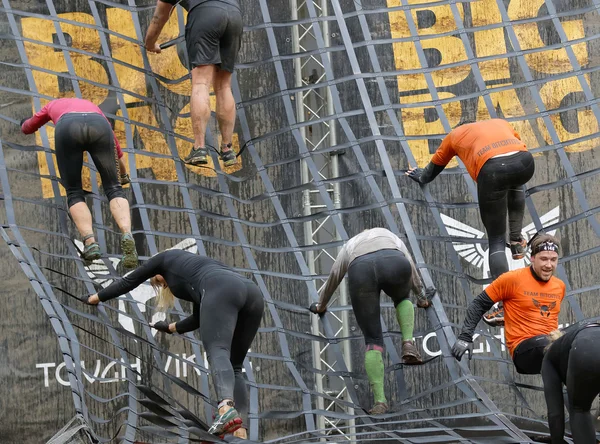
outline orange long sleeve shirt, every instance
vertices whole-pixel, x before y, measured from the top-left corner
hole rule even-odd
[[[463,162],[471,177],[476,181],[480,171],[487,160],[495,156],[515,151],[526,151],[527,147],[520,139],[519,135],[507,121],[502,119],[492,119],[463,125],[451,131],[443,140],[440,146],[430,161],[439,166],[446,166],[454,156],[458,156]]]

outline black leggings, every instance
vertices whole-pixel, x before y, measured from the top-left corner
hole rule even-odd
[[[513,353],[512,359],[518,373],[523,374],[540,374],[543,360],[545,347],[550,343],[547,335],[538,335],[522,341],[516,348]]]
[[[597,350],[600,342],[600,327],[590,327],[581,330],[572,342],[569,355],[566,384],[569,403],[570,425],[573,438],[576,444],[593,444],[597,443],[593,417],[590,412],[593,401],[600,392],[600,355]]]
[[[203,296],[200,309],[200,332],[202,341],[207,353],[210,368],[218,400],[233,399],[237,410],[245,421],[248,410],[248,395],[242,370],[244,360],[260,325],[264,309],[264,303],[262,295],[255,283],[233,272],[225,271],[217,271],[203,281]]]
[[[510,156],[491,158],[482,167],[477,178],[478,198],[481,218],[487,232],[489,247],[489,261],[490,273],[493,279],[508,271],[508,264],[505,251],[506,247],[506,222],[508,213],[509,232],[510,240],[515,242],[521,240],[525,205],[524,184],[528,182],[534,174],[535,166],[533,156],[527,151],[523,151]]]
[[[391,250],[380,250],[357,258],[351,262],[348,271],[348,286],[353,310],[358,324],[364,336],[366,345],[376,345],[383,348],[384,343],[380,315],[380,292],[383,291],[392,298],[395,306],[409,297],[412,273],[411,264],[401,251]]]
[[[107,120],[101,115],[97,113],[67,113],[60,118],[55,127],[55,150],[61,181],[67,192],[67,200],[69,208],[77,203],[85,201],[81,175],[84,150],[89,153],[101,178],[104,191],[109,201],[117,197],[125,197],[117,172],[117,161],[112,130]]]

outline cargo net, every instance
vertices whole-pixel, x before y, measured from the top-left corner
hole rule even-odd
[[[468,303],[490,282],[486,238],[478,213],[476,187],[461,163],[453,162],[437,180],[423,189],[403,176],[408,167],[425,165],[445,134],[463,120],[502,117],[510,120],[536,158],[536,173],[528,185],[525,238],[539,231],[557,234],[565,250],[557,271],[568,287],[560,318],[562,326],[600,313],[598,278],[600,242],[597,139],[599,132],[600,52],[598,0],[362,1],[242,0],[245,30],[232,89],[238,106],[233,148],[239,154],[237,166],[223,167],[214,149],[207,167],[187,167],[181,160],[192,146],[189,100],[191,86],[183,37],[186,11],[178,5],[158,42],[170,42],[160,55],[146,54],[142,44],[156,1],[1,1],[3,29],[0,174],[3,202],[1,234],[32,284],[55,332],[64,360],[63,379],[69,383],[79,424],[87,424],[86,435],[101,441],[146,442],[220,441],[205,434],[216,404],[201,338],[195,333],[167,336],[148,327],[158,318],[153,290],[146,284],[126,296],[91,309],[74,297],[89,294],[121,277],[119,238],[93,164],[85,162],[83,180],[103,258],[86,267],[80,258],[81,243],[68,214],[54,159],[53,125],[47,125],[33,136],[20,135],[18,122],[56,97],[83,97],[102,106],[122,143],[132,184],[125,189],[131,204],[135,239],[143,260],[170,247],[218,258],[256,281],[266,300],[265,318],[244,366],[250,395],[249,439],[275,443],[316,442],[527,442],[548,437],[540,376],[517,375],[504,344],[503,331],[480,324],[473,361],[459,363],[448,354]],[[340,246],[351,236],[375,226],[384,226],[400,236],[411,249],[425,283],[439,289],[432,308],[417,311],[415,338],[426,363],[420,366],[403,366],[400,355],[401,337],[390,299],[382,298],[386,372],[385,388],[392,409],[381,418],[367,415],[373,401],[363,366],[364,342],[343,287],[328,314],[319,320],[305,308],[315,300]],[[166,318],[176,320],[186,317],[191,307],[179,301]],[[220,146],[214,117],[207,133],[207,145]],[[512,269],[528,265],[528,258],[509,262]]]

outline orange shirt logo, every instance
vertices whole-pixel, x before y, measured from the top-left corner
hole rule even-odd
[[[551,311],[556,305],[556,301],[553,302],[548,305],[543,305],[538,301],[535,299],[531,300],[533,301],[534,306],[540,309],[540,315],[543,317],[549,317],[551,313]]]

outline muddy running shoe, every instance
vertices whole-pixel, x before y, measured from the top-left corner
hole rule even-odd
[[[494,308],[489,312],[483,316],[484,322],[490,326],[495,327],[504,326],[504,311],[503,307],[500,303],[496,308]]]
[[[96,260],[101,258],[101,251],[99,246],[97,242],[92,242],[84,247],[84,250],[82,254],[82,257],[86,263],[90,263]]]
[[[132,269],[137,267],[138,263],[138,257],[136,249],[135,242],[131,233],[124,233],[121,238],[121,247],[123,255],[122,263],[125,269]]]
[[[515,243],[511,242],[510,247],[512,255],[513,260],[519,260],[524,258],[527,250],[527,242],[525,239],[521,239],[521,241],[517,243]]]
[[[230,408],[226,412],[222,414],[216,414],[212,425],[207,432],[215,435],[220,435],[228,433],[233,433],[242,426],[242,419],[236,409],[230,403]]]
[[[380,402],[376,402],[373,407],[369,412],[369,414],[374,415],[380,415],[385,414],[388,410],[388,405],[385,403]]]
[[[200,147],[198,148],[193,148],[188,156],[184,160],[185,163],[191,165],[203,165],[208,163],[208,153],[205,147]]]
[[[130,176],[126,173],[120,175],[120,184],[123,185],[130,184],[131,182]]]
[[[422,359],[420,354],[415,344],[413,339],[408,341],[402,341],[402,358],[404,363],[411,364],[417,364],[422,363]]]
[[[220,153],[220,157],[222,161],[223,161],[225,166],[231,166],[237,163],[237,158],[235,153],[231,147],[231,144],[226,144],[228,145],[223,145]]]

